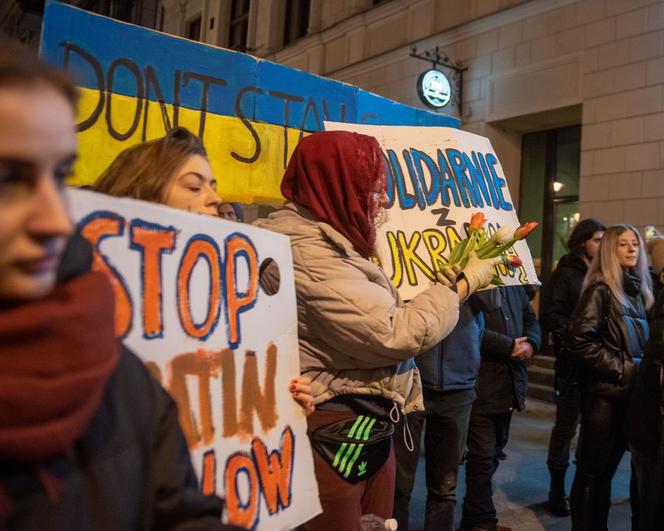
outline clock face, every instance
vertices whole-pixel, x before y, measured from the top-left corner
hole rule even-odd
[[[450,102],[451,96],[451,85],[446,75],[438,70],[432,69],[423,73],[418,80],[418,90],[420,97],[425,104],[435,108],[441,108],[445,106]]]

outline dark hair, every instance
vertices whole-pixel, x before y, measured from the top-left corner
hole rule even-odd
[[[585,243],[592,238],[595,233],[599,231],[605,231],[606,227],[599,221],[593,218],[586,218],[577,223],[570,236],[568,242],[568,246],[569,252],[582,256],[585,254]]]
[[[78,92],[69,76],[65,71],[54,68],[41,61],[32,50],[14,41],[4,38],[0,38],[0,88],[21,88],[45,85],[54,89],[64,97],[75,110],[78,98]]]
[[[99,192],[118,197],[128,197],[158,203],[164,203],[164,192],[174,174],[183,163],[192,155],[199,155],[207,158],[206,151],[200,138],[184,128],[179,127],[172,130],[164,137],[133,146],[123,151],[102,174],[95,184],[95,189]]]

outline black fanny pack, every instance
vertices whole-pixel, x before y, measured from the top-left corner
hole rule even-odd
[[[384,464],[390,454],[391,439],[394,429],[392,423],[375,416],[367,415],[357,415],[356,417],[332,423],[318,428],[310,434],[312,446],[335,471],[340,477],[349,483],[354,484],[369,478]]]

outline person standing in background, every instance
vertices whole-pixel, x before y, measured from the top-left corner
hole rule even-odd
[[[93,189],[98,192],[117,197],[125,197],[152,202],[196,214],[220,217],[220,208],[231,203],[222,203],[217,191],[217,183],[202,140],[184,127],[178,127],[171,130],[163,137],[132,146],[122,151],[97,180]],[[294,400],[300,404],[306,414],[311,414],[314,408],[309,383],[307,379],[297,375],[289,383],[289,390]]]
[[[244,217],[242,208],[240,203],[232,202],[224,202],[219,205],[218,209],[218,213],[219,217],[232,221],[240,222],[244,222]]]
[[[508,286],[495,289],[500,304],[494,311],[484,312],[485,326],[481,346],[481,363],[475,391],[477,395],[472,407],[468,432],[466,466],[466,489],[461,526],[463,531],[510,531],[505,527],[499,526],[496,510],[493,502],[492,479],[499,465],[499,456],[507,444],[513,409],[520,411],[524,410],[528,383],[527,364],[541,346],[540,327],[530,303],[530,298],[523,286]]]
[[[606,530],[611,501],[611,481],[627,446],[625,424],[629,404],[639,365],[649,333],[647,310],[653,303],[647,260],[643,242],[637,230],[628,225],[616,225],[606,229],[598,251],[590,266],[584,282],[582,295],[573,314],[566,346],[577,364],[581,415],[581,447],[572,489],[571,503],[572,531]]]
[[[569,502],[565,492],[565,477],[568,466],[571,442],[576,434],[580,416],[579,403],[579,392],[575,376],[574,364],[564,345],[571,316],[579,299],[584,278],[591,262],[598,250],[605,228],[597,219],[588,218],[577,223],[568,241],[568,253],[560,259],[549,280],[543,285],[540,302],[540,323],[543,331],[550,334],[555,360],[556,417],[550,438],[547,462],[550,475],[550,486],[548,500],[548,509],[552,514],[562,517],[569,516]]]
[[[459,467],[465,445],[471,409],[474,400],[476,379],[480,364],[480,347],[484,321],[482,312],[497,309],[498,299],[494,289],[474,294],[460,308],[458,322],[449,336],[417,358],[416,362],[422,378],[425,416],[411,414],[406,417],[406,434],[412,434],[412,439],[396,436],[397,473],[394,514],[401,528],[408,529],[409,503],[415,478],[420,449],[419,443],[424,425],[427,497],[425,520],[425,530],[453,531],[457,483]]]

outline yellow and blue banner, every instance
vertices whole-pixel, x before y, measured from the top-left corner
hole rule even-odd
[[[384,125],[459,126],[459,120],[395,102],[347,84],[307,73],[247,55],[165,34],[97,15],[56,2],[47,2],[41,39],[41,56],[51,64],[68,69],[75,77],[81,91],[78,128],[80,156],[70,185],[92,184],[121,151],[134,144],[163,136],[172,127],[185,126],[203,139],[220,186],[219,190],[224,200],[278,204],[283,201],[279,188],[284,169],[296,144],[304,134],[324,129],[323,121]]]

